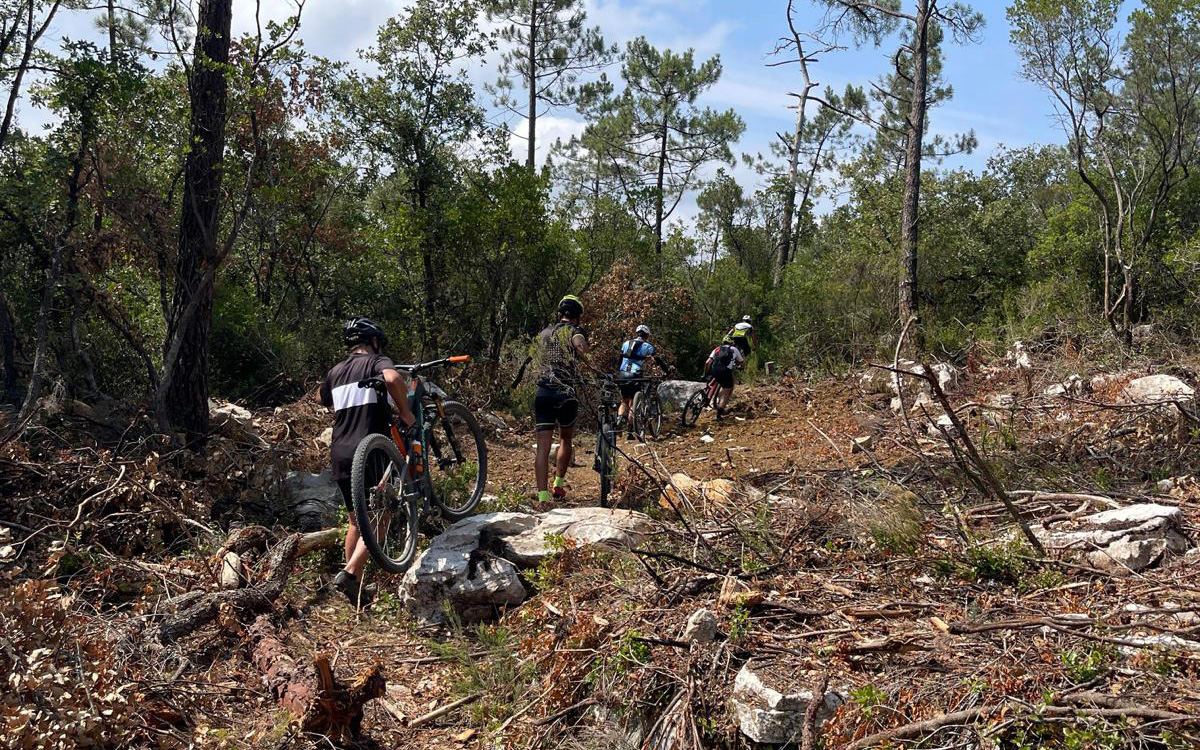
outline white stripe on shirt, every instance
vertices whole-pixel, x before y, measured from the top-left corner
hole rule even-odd
[[[378,399],[374,388],[361,388],[357,382],[333,388],[331,393],[334,411],[377,403]]]

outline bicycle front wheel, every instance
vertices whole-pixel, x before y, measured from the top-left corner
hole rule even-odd
[[[352,494],[356,522],[362,539],[373,560],[383,569],[391,573],[404,573],[412,563],[416,554],[419,514],[417,498],[409,479],[406,461],[389,435],[373,434],[360,440],[353,457],[351,474]]]
[[[487,469],[487,449],[478,422],[466,406],[456,401],[447,401],[442,404],[442,416],[436,417],[427,433],[428,477],[434,501],[443,517],[450,521],[460,520],[472,514],[480,502],[486,483]]]
[[[685,405],[681,413],[681,422],[684,427],[690,427],[695,425],[707,401],[705,390],[697,390],[689,399]]]

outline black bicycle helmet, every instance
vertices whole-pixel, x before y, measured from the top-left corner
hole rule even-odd
[[[581,319],[584,313],[584,307],[579,298],[573,295],[567,295],[561,299],[558,310],[560,315],[574,319]]]
[[[386,346],[387,338],[381,327],[367,317],[356,317],[347,321],[343,330],[343,340],[346,346],[353,346],[378,340],[378,347]]]

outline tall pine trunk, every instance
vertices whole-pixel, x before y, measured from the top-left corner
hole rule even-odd
[[[922,148],[926,111],[928,76],[928,40],[930,17],[929,0],[919,0],[915,29],[915,47],[913,55],[912,93],[907,126],[905,183],[902,206],[900,246],[902,265],[899,289],[899,311],[901,324],[919,315],[918,262],[919,203],[920,197]],[[913,345],[918,349],[923,348],[919,325],[915,332]]]
[[[662,236],[665,196],[664,192],[665,178],[665,170],[668,156],[669,134],[669,124],[670,109],[668,103],[664,108],[664,115],[660,135],[660,145],[656,183],[656,192],[655,196],[656,208],[655,233],[656,241],[656,261],[661,272],[663,241]]]
[[[207,435],[209,427],[208,394],[208,368],[214,280],[220,258],[217,247],[228,88],[225,69],[229,59],[232,0],[201,0],[189,93],[191,106],[190,143],[184,170],[184,189],[173,297],[164,357],[164,373],[155,402],[160,426],[170,434],[182,432],[190,443],[199,444]]]
[[[537,92],[537,52],[538,0],[530,0],[530,25],[528,51],[528,84],[529,88],[528,133],[528,143],[527,166],[530,171],[535,170],[536,154],[536,128],[538,99]]]

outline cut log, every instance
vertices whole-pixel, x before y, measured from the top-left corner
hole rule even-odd
[[[301,731],[326,737],[334,743],[340,744],[359,739],[365,704],[371,700],[382,697],[386,691],[386,682],[378,662],[365,669],[348,686],[336,680],[328,656],[318,655],[310,665],[299,661],[289,653],[269,615],[259,615],[249,632],[253,642],[252,661],[264,677],[268,690],[281,706],[299,719]]]

